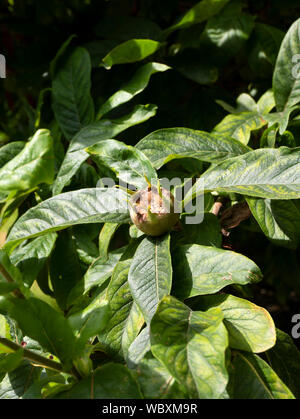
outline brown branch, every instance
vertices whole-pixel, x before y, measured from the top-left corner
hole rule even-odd
[[[23,357],[29,360],[37,366],[39,366],[57,371],[65,373],[72,375],[77,378],[81,378],[74,368],[69,371],[65,371],[61,363],[54,361],[25,348],[23,346],[16,343],[5,338],[0,336],[0,344],[1,344],[14,351],[21,349],[23,350]]]
[[[247,203],[243,202],[244,203],[238,203],[228,208],[223,212],[222,213],[220,220],[222,228],[222,233],[225,235],[229,235],[228,229],[231,229],[238,226],[241,222],[247,219],[251,216],[251,212]]]

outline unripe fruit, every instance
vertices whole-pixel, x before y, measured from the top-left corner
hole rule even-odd
[[[174,213],[174,204],[175,200],[173,194],[161,186],[159,191],[155,186],[150,186],[135,193],[130,200],[130,214],[132,222],[136,225],[136,227],[146,234],[152,236],[159,236],[171,230],[174,225],[178,223],[179,219],[179,213]]]

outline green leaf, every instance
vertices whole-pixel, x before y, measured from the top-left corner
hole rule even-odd
[[[246,93],[242,93],[237,97],[236,102],[236,108],[228,104],[222,100],[216,100],[216,104],[217,103],[224,108],[223,109],[232,114],[239,114],[242,112],[246,112],[250,111],[253,112],[257,111],[257,105],[253,97]]]
[[[23,357],[23,350],[22,348],[10,354],[0,354],[0,374],[2,373],[6,373],[10,372],[14,370],[19,366],[22,361]]]
[[[98,234],[99,234],[99,230],[100,226],[96,224],[92,224],[88,227],[85,225],[79,225],[72,228],[72,237],[74,241],[74,247],[79,261],[88,266],[92,263],[98,258],[99,254],[98,246],[96,245],[95,240]]]
[[[296,345],[294,344],[293,340],[289,335],[278,329],[276,331],[276,345],[270,349],[266,352],[267,359],[272,368],[280,378],[288,387],[292,391],[296,398],[300,398],[300,352]]]
[[[253,198],[247,197],[246,199],[252,214],[255,218],[264,233],[270,240],[276,244],[290,248],[295,249],[297,248],[300,241],[300,208],[294,201],[262,199],[263,198]]]
[[[113,236],[116,231],[120,225],[119,223],[105,223],[103,226],[99,235],[99,253],[101,261],[105,262],[108,258],[109,257],[108,252],[110,243]]]
[[[273,112],[269,114],[264,116],[268,123],[268,126],[271,127],[276,124],[278,124],[279,128],[279,132],[281,136],[284,133],[288,126],[290,118],[291,113],[295,110],[300,108],[300,106],[294,105],[296,106],[286,108],[281,112]]]
[[[286,147],[281,147],[278,149],[265,149],[255,150],[240,156],[231,158],[214,166],[205,172],[201,177],[200,182],[204,184],[204,191],[233,192],[258,197],[274,199],[295,199],[300,198],[300,148],[290,149]],[[197,180],[191,191],[185,198],[187,203],[195,193],[199,185]]]
[[[124,248],[122,248],[117,250],[110,253],[107,261],[103,261],[100,256],[89,268],[85,274],[82,280],[77,283],[71,291],[68,297],[68,305],[73,304],[78,298],[86,296],[90,290],[94,287],[98,286],[100,288],[107,280],[111,275],[114,268],[124,252]]]
[[[250,148],[233,139],[207,133],[203,131],[199,131],[186,128],[168,128],[155,131],[144,138],[135,146],[144,153],[149,159],[155,168],[158,169],[171,160],[179,158],[191,157],[203,161],[215,163],[222,161],[235,156],[249,152]]]
[[[82,275],[78,258],[75,247],[74,239],[70,230],[60,232],[55,247],[51,255],[49,263],[49,272],[51,284],[51,288],[53,289],[53,296],[61,309],[65,311],[68,307],[67,301],[69,293],[76,283],[81,279]]]
[[[132,295],[135,301],[141,310],[147,323],[149,323],[155,311],[160,300],[166,295],[170,294],[172,279],[172,271],[170,249],[170,236],[169,234],[156,238],[145,237],[138,247],[135,254],[129,271],[128,280]]]
[[[129,221],[129,217],[127,199],[127,194],[121,190],[116,188],[90,188],[67,192],[49,199],[28,210],[25,214],[20,217],[12,229],[6,243],[9,247],[25,239],[33,238],[52,231],[58,231],[73,225],[104,222],[125,222]]]
[[[132,146],[128,145],[116,140],[106,140],[98,143],[93,146],[86,149],[86,151],[90,154],[92,158],[100,168],[103,166],[113,171],[120,180],[130,185],[136,186],[138,189],[142,189],[147,186],[146,178],[151,181],[157,179],[157,175],[155,170],[146,156],[139,150]]]
[[[150,39],[131,39],[120,44],[114,48],[103,58],[101,63],[106,69],[110,69],[113,65],[137,62],[142,60],[156,52],[161,46],[161,43]]]
[[[4,280],[2,280],[1,276],[1,272],[0,275],[0,295],[4,295],[13,291],[17,289],[18,287],[19,286],[15,283],[9,283]]]
[[[108,363],[96,369],[94,373],[73,386],[70,391],[62,393],[60,398],[71,399],[140,399],[141,397],[140,391],[137,384],[130,371],[124,365],[113,363]]]
[[[273,26],[267,24],[255,22],[255,32],[258,38],[260,44],[266,56],[270,63],[274,66],[275,64],[279,49],[282,41],[284,37],[284,32],[277,28]]]
[[[107,322],[110,316],[110,303],[106,300],[101,300],[97,297],[96,299],[83,310],[73,314],[68,317],[68,321],[74,333],[78,338],[80,343],[84,344],[87,343],[88,339],[95,336],[106,327]]]
[[[220,309],[211,309],[207,312],[193,312],[183,303],[170,296],[166,296],[160,303],[151,323],[151,349],[153,354],[168,370],[173,377],[187,389],[190,398],[207,398],[214,399],[219,398],[225,389],[227,382],[227,373],[225,365],[225,351],[227,347],[227,333],[222,321],[223,317]]]
[[[28,389],[39,377],[41,373],[41,369],[34,366],[25,359],[20,366],[16,369],[10,373],[6,374],[5,378],[0,382],[0,399],[15,399],[22,398]]]
[[[7,144],[0,147],[0,168],[1,168],[7,163],[20,153],[24,147],[26,143],[22,141],[16,141]]]
[[[214,214],[208,212],[204,212],[204,217],[202,222],[198,224],[184,224],[184,225],[181,231],[173,233],[173,237],[176,241],[176,244],[196,244],[200,245],[207,246],[221,247],[222,243],[221,225],[218,219]]]
[[[133,299],[131,295],[127,278],[132,259],[126,259],[118,262],[113,272],[112,277],[106,292],[106,297],[110,304],[111,312],[105,328],[102,333],[97,337],[100,343],[104,348],[105,352],[123,357],[125,357],[131,342],[136,338],[144,322],[144,319],[139,309]]]
[[[254,16],[242,12],[242,4],[234,2],[232,3],[230,3],[217,15],[208,20],[203,36],[206,38],[213,44],[222,49],[222,54],[229,56],[236,54],[249,37],[254,26]]]
[[[9,315],[17,321],[18,325],[24,333],[26,335],[40,343],[42,347],[49,351],[52,354],[57,356],[64,363],[68,363],[74,358],[77,342],[70,326],[62,314],[55,310],[46,303],[36,298],[30,298],[26,300],[16,299],[9,299],[10,304],[9,309]]]
[[[147,86],[152,75],[158,72],[163,72],[171,68],[164,64],[153,62],[144,65],[137,70],[129,82],[125,84],[122,88],[115,93],[101,105],[97,115],[97,119],[100,119],[103,115],[107,113],[113,109],[131,100],[135,96],[143,91]]]
[[[185,14],[179,21],[164,31],[165,36],[167,36],[174,31],[178,29],[182,29],[198,23],[200,23],[210,18],[219,12],[230,0],[202,0],[189,10]]]
[[[273,109],[275,105],[275,101],[274,96],[272,89],[269,89],[262,95],[256,103],[252,96],[246,93],[243,93],[239,95],[236,101],[236,108],[233,107],[225,102],[221,100],[215,100],[221,106],[228,112],[232,114],[251,113],[259,113],[263,118],[263,114],[267,114]]]
[[[100,141],[112,138],[121,132],[132,126],[145,122],[150,118],[155,115],[157,107],[154,105],[137,105],[130,114],[115,120],[102,120],[92,124],[80,130],[71,143],[53,186],[53,195],[60,193],[65,186],[66,186],[82,164],[89,156],[89,155],[84,149],[97,143]]]
[[[128,367],[133,369],[136,368],[139,363],[144,357],[147,352],[150,351],[151,347],[150,340],[150,327],[146,326],[132,342],[129,347],[126,356],[126,362],[128,366]]]
[[[90,124],[94,118],[94,105],[90,94],[91,84],[91,63],[89,53],[83,48],[78,46],[56,74],[52,84],[53,104],[53,110],[57,121],[62,131],[67,139],[71,140],[74,135],[84,126]]]
[[[51,78],[53,79],[56,74],[56,71],[60,63],[60,61],[66,52],[71,42],[76,36],[77,35],[73,34],[68,37],[68,38],[61,46],[55,56],[53,60],[50,62],[49,71]]]
[[[41,183],[52,183],[54,175],[54,166],[53,143],[52,139],[48,130],[44,129],[37,131],[31,140],[26,145],[18,155],[4,165],[0,170],[0,192],[19,191],[30,189]]]
[[[221,295],[207,296],[201,297],[198,306],[200,310],[206,310],[212,307],[217,307],[221,309],[224,316],[223,322],[227,329],[229,336],[229,345],[231,348],[258,353],[263,352],[274,346],[276,338],[276,333],[273,321],[268,311],[247,300],[226,294]]]
[[[300,53],[300,19],[298,19],[290,27],[282,42],[278,55],[273,75],[273,87],[277,111],[281,112],[299,103],[300,87],[299,71],[297,71],[297,61],[295,61],[295,57],[297,58]]]
[[[273,109],[275,105],[275,101],[274,94],[272,89],[269,89],[263,94],[257,102],[257,111],[262,114],[267,114]]]
[[[57,237],[57,233],[50,233],[43,236],[44,237],[37,238],[24,245],[20,245],[19,247],[14,250],[10,256],[12,263],[19,269],[23,276],[23,281],[30,287],[47,260],[52,251]]]
[[[147,355],[142,359],[137,368],[137,377],[142,392],[145,399],[188,399],[185,388],[179,385],[172,375],[168,371],[164,365],[151,355],[150,350]]]
[[[51,92],[51,90],[50,88],[46,88],[42,90],[41,90],[39,94],[37,103],[35,111],[35,113],[34,128],[36,129],[40,128],[41,122],[41,117],[43,105],[45,101],[45,97],[46,93]]]
[[[248,144],[250,138],[251,132],[260,128],[267,124],[267,122],[262,115],[257,112],[242,112],[242,113],[231,115],[233,114],[228,115],[218,124],[214,127],[213,133],[232,137],[244,144]]]
[[[280,379],[270,366],[257,355],[248,353],[237,353],[234,358],[232,365],[233,366],[229,384],[230,392],[231,397],[235,399],[294,399],[294,396],[284,383]]]
[[[216,82],[218,78],[219,74],[218,68],[215,63],[207,60],[203,61],[203,53],[194,49],[186,49],[179,53],[173,56],[168,59],[168,63],[176,70],[187,78],[194,81],[199,84],[210,85]]]
[[[219,249],[214,247],[195,245],[184,245],[180,246],[173,252],[174,270],[174,275],[173,286],[175,295],[183,299],[197,295],[212,294],[231,284],[239,284],[241,285],[258,282],[263,278],[260,270],[255,263],[243,255],[227,250]]]

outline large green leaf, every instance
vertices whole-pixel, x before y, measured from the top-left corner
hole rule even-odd
[[[213,247],[194,244],[195,245],[183,245],[178,247],[172,255],[174,263],[174,277],[173,286],[175,295],[181,298],[185,298],[197,295],[212,294],[229,285],[234,283],[242,285],[259,281],[262,277],[260,270],[255,263],[243,255],[227,250],[220,249]]]
[[[242,113],[231,115],[233,114],[228,115],[219,123],[215,127],[213,132],[218,133],[225,136],[229,136],[234,138],[244,144],[246,144],[249,142],[251,131],[256,130],[262,127],[267,124],[267,122],[262,115],[257,112],[240,112]]]
[[[140,399],[141,397],[140,391],[137,383],[133,377],[132,373],[124,365],[113,363],[108,363],[96,369],[94,373],[73,386],[70,391],[64,392],[61,394],[59,398],[70,399]]]
[[[267,359],[273,369],[283,382],[284,382],[297,398],[300,398],[300,352],[290,336],[277,328],[276,333],[276,345],[270,349],[266,352]]]
[[[56,241],[55,247],[52,253],[48,264],[49,268],[49,278],[51,282],[51,287],[53,290],[53,296],[61,309],[63,310],[67,310],[68,306],[67,302],[69,293],[82,276],[78,256],[76,252],[74,240],[71,230],[61,231]],[[43,235],[40,239],[44,237]]]
[[[188,398],[184,387],[179,384],[160,361],[153,357],[150,350],[143,359],[139,363],[137,369],[137,377],[142,392],[145,399],[186,399]]]
[[[257,113],[261,115],[263,114],[267,114],[273,109],[275,105],[275,101],[274,96],[272,89],[269,89],[262,95],[256,103],[252,96],[246,93],[243,93],[238,96],[236,100],[236,109],[232,106],[221,100],[215,100],[221,106],[228,112],[232,114],[248,114],[248,116]],[[230,126],[227,127],[230,129]]]
[[[300,204],[297,205],[295,201],[275,200],[246,197],[247,201],[252,214],[255,218],[265,235],[273,242],[280,245],[291,248],[297,248],[300,241]]]
[[[136,368],[139,363],[144,357],[148,351],[150,351],[151,347],[150,340],[150,327],[146,325],[139,334],[132,342],[128,349],[126,356],[126,362],[129,368]]]
[[[5,378],[0,382],[0,399],[15,399],[22,398],[28,389],[34,381],[38,379],[41,373],[41,368],[37,367],[33,365],[28,361],[24,360],[20,366],[16,369],[10,373],[6,374]]]
[[[57,237],[57,233],[50,233],[46,234],[42,237],[37,238],[22,246],[22,245],[15,249],[10,256],[12,262],[21,272],[23,276],[23,281],[30,287],[33,282],[36,278],[41,269],[52,251]]]
[[[222,161],[235,156],[249,152],[250,148],[233,139],[207,133],[203,131],[199,131],[186,128],[168,128],[155,131],[144,138],[135,146],[144,153],[150,160],[156,169],[158,169],[165,164],[173,159],[191,157],[203,161],[215,163]]]
[[[20,152],[11,160],[6,163],[0,170],[0,192],[7,192],[16,190],[23,191],[32,188],[41,183],[50,183],[53,181],[54,173],[53,141],[48,130],[43,129],[37,131],[33,137]]]
[[[210,85],[216,82],[219,76],[219,72],[215,62],[212,62],[208,60],[203,60],[203,53],[194,49],[186,49],[179,53],[173,56],[168,59],[168,63],[176,70],[184,76],[189,79],[197,83],[205,85]]]
[[[284,383],[280,379],[270,366],[257,355],[248,353],[237,353],[234,358],[232,364],[233,368],[230,377],[229,387],[230,391],[230,396],[235,399],[294,399],[294,396]]]
[[[23,348],[21,348],[16,351],[12,353],[6,354],[0,354],[0,374],[10,372],[14,370],[19,366],[22,361],[23,357]]]
[[[110,305],[108,301],[97,298],[84,309],[68,317],[68,321],[72,329],[75,334],[79,339],[79,343],[86,344],[89,338],[94,337],[102,330],[104,329],[106,325],[110,315]]]
[[[101,105],[97,115],[97,119],[101,117],[108,112],[124,103],[128,102],[135,96],[143,91],[147,86],[152,75],[158,72],[163,72],[171,68],[167,65],[154,62],[152,62],[144,65],[137,70],[129,82],[125,84],[122,88],[115,93]]]
[[[115,251],[110,252],[108,259],[104,262],[101,257],[95,260],[86,272],[82,280],[77,283],[71,291],[68,297],[68,303],[69,305],[73,303],[78,299],[87,295],[92,288],[97,286],[100,287],[105,284],[105,283],[112,274],[114,268],[124,252],[124,247]]]
[[[65,186],[66,186],[82,164],[89,156],[89,155],[84,149],[95,144],[100,141],[112,138],[121,132],[132,126],[146,121],[150,118],[155,115],[157,107],[154,105],[137,105],[130,114],[115,120],[106,120],[104,119],[90,125],[80,130],[78,134],[74,138],[71,143],[53,186],[53,195],[60,193]]]
[[[204,33],[204,37],[208,39],[212,44],[222,49],[222,54],[226,54],[227,57],[236,54],[249,37],[254,26],[254,16],[242,12],[242,3],[238,2],[230,2],[219,14],[209,19],[206,25]]]
[[[285,108],[283,111],[279,112],[273,112],[269,114],[264,116],[264,117],[268,122],[269,129],[273,127],[274,130],[278,124],[279,130],[279,134],[282,135],[286,130],[289,123],[291,113],[296,109],[300,108],[299,104],[294,106]]]
[[[140,310],[134,301],[131,295],[127,279],[130,266],[132,259],[126,259],[118,262],[113,272],[112,277],[106,292],[106,297],[110,304],[111,310],[111,314],[107,321],[105,329],[103,331],[98,337],[100,344],[104,346],[105,351],[117,355],[125,357],[131,343],[137,336],[144,322],[144,320]]]
[[[30,298],[26,300],[11,298],[9,301],[9,315],[16,320],[23,333],[41,344],[41,346],[54,355],[60,358],[61,361],[69,365],[76,353],[76,348],[77,342],[70,326],[62,314],[55,310],[46,303],[36,298]]]
[[[7,144],[1,147],[0,148],[0,168],[10,161],[11,160],[22,151],[26,143],[22,141],[16,141]]]
[[[277,110],[280,112],[292,107],[300,102],[300,82],[299,71],[297,71],[297,62],[295,58],[299,57],[300,51],[300,19],[297,19],[289,29],[282,42],[277,59],[273,75],[273,87]]]
[[[263,352],[274,346],[276,338],[276,333],[273,321],[268,311],[247,300],[226,294],[221,295],[207,296],[202,296],[197,307],[201,310],[206,310],[212,307],[217,307],[221,309],[224,316],[224,323],[228,331],[229,337],[229,347],[257,353]]]
[[[300,148],[291,149],[286,147],[281,147],[278,149],[265,149],[255,150],[240,156],[231,158],[212,167],[201,176],[200,183],[204,185],[204,191],[234,192],[247,195],[258,197],[274,199],[295,199],[300,198]],[[186,202],[190,201],[191,197],[195,195],[199,181],[197,181],[190,192],[186,197]]]
[[[113,65],[120,64],[130,63],[140,61],[151,55],[157,51],[161,46],[160,42],[149,39],[133,39],[126,41],[112,49],[102,60],[102,64],[106,69],[110,69]]]
[[[132,295],[135,301],[141,310],[147,323],[149,323],[155,311],[160,300],[166,295],[170,294],[172,279],[172,271],[170,249],[170,236],[168,234],[161,237],[154,238],[148,237],[144,238],[138,247],[135,254],[129,271],[128,280]]]
[[[206,312],[193,312],[183,303],[170,296],[166,296],[161,301],[151,323],[151,349],[154,356],[163,363],[174,378],[187,389],[190,398],[208,398],[212,399],[219,398],[225,389],[227,382],[227,373],[225,365],[225,352],[228,343],[226,330],[222,321],[223,317],[221,310],[214,308]]]
[[[97,259],[99,255],[99,251],[98,247],[95,242],[96,237],[98,236],[100,227],[99,224],[91,224],[89,227],[81,225],[75,226],[72,229],[72,237],[74,241],[74,246],[77,256],[82,263],[89,266],[92,263]]]
[[[184,16],[176,23],[164,31],[165,36],[167,36],[175,30],[185,28],[195,24],[200,23],[208,19],[218,13],[230,0],[202,0],[184,14]]]
[[[255,33],[257,36],[260,44],[267,58],[273,66],[275,64],[276,60],[280,46],[284,36],[284,32],[276,27],[267,24],[255,22]]]
[[[202,222],[198,224],[185,224],[181,230],[173,233],[173,238],[176,242],[176,244],[196,244],[200,245],[207,246],[221,247],[222,243],[222,238],[220,221],[218,219],[214,214],[208,212],[204,212],[204,217]],[[181,221],[186,217],[182,216]]]
[[[55,56],[50,63],[49,68],[49,72],[52,79],[55,77],[57,69],[59,68],[59,66],[62,62],[65,55],[69,48],[72,41],[76,36],[75,34],[71,34],[63,43],[58,50]]]
[[[109,246],[113,236],[120,225],[119,223],[105,223],[103,226],[99,235],[99,254],[100,258],[104,263],[108,258],[109,254]]]
[[[77,47],[56,74],[52,84],[53,104],[54,113],[62,131],[67,139],[71,140],[74,135],[84,126],[92,122],[94,118],[94,105],[90,94],[91,82],[91,63],[89,54],[83,47]]]
[[[116,140],[106,140],[98,143],[93,146],[86,149],[87,151],[100,168],[104,166],[112,170],[120,180],[130,185],[136,186],[138,189],[142,189],[147,186],[147,182],[146,177],[149,181],[157,179],[157,175],[155,170],[149,160],[141,151],[134,147],[125,144]]]
[[[6,245],[10,246],[25,239],[36,237],[48,232],[60,230],[73,225],[104,222],[125,222],[129,221],[128,205],[127,203],[128,195],[120,189],[114,188],[90,188],[67,192],[49,199],[28,210],[25,214],[21,216],[10,232]]]

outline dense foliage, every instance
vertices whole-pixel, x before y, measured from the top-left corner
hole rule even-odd
[[[6,58],[6,77],[0,81],[0,398],[144,398],[148,399],[197,398],[300,398],[299,322],[300,318],[300,25],[298,1],[188,0],[71,0],[65,1],[9,0],[0,6],[1,53]],[[158,214],[145,204],[154,191],[160,209],[169,198],[161,187],[167,179],[178,182],[170,187],[176,203],[182,205],[180,217],[174,215],[164,234],[144,234],[146,222],[166,220],[166,214]],[[135,215],[129,203],[135,191],[142,191],[146,200]],[[118,186],[106,185],[108,178]]]

